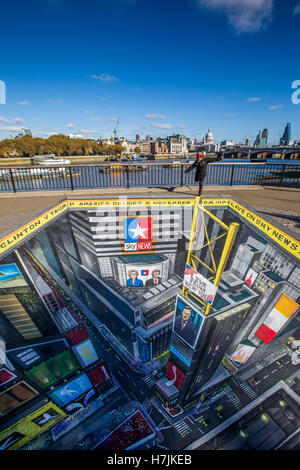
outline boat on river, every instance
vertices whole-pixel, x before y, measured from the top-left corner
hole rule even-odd
[[[36,165],[49,166],[53,166],[68,165],[72,162],[70,160],[59,158],[55,158],[57,157],[53,154],[49,154],[51,155],[45,155],[37,156],[32,158],[32,162],[38,164]]]

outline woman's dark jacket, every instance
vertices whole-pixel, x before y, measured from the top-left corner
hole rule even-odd
[[[222,156],[219,156],[215,158],[204,157],[199,161],[195,160],[191,166],[186,169],[185,173],[189,173],[191,171],[195,168],[196,168],[195,179],[196,182],[204,178],[205,178],[206,174],[207,165],[214,162],[218,161],[222,159]]]

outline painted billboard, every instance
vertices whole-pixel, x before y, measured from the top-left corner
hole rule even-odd
[[[274,306],[271,311],[255,333],[256,336],[263,341],[268,344],[285,325],[296,311],[299,307],[299,304],[285,294],[282,294],[277,302]]]
[[[77,358],[83,367],[86,367],[98,360],[98,356],[94,347],[90,339],[87,340],[73,347],[73,350]]]
[[[258,275],[258,272],[255,271],[251,268],[250,268],[247,273],[245,278],[245,282],[249,287],[253,287],[252,286],[256,280]]]
[[[183,285],[186,287],[199,298],[211,305],[213,303],[217,290],[217,286],[216,286],[199,273],[193,268],[187,264],[186,265],[184,276]]]
[[[92,389],[92,384],[89,379],[86,373],[81,375],[72,380],[66,384],[58,388],[53,392],[49,394],[50,398],[56,403],[60,406],[64,406],[70,403],[91,389]]]
[[[126,273],[127,279],[126,284],[130,287],[153,287],[162,283],[162,276],[161,278],[162,270],[162,266],[163,265],[159,264],[154,267],[145,265],[146,266],[126,266]]]
[[[17,349],[7,351],[8,357],[19,366],[26,370],[30,369],[36,364],[47,360],[51,357],[65,350],[67,347],[65,340],[55,340],[51,341],[47,341],[42,343],[33,344],[28,347],[17,348]]]
[[[11,381],[17,377],[17,375],[16,375],[7,369],[6,368],[2,368],[1,370],[0,368],[0,387],[6,384]]]
[[[42,363],[30,370],[25,372],[26,376],[42,389],[46,388],[54,384],[58,381],[67,376],[73,373],[80,368],[80,366],[72,351],[69,349]]]
[[[256,348],[254,346],[243,344],[239,344],[237,348],[230,358],[232,360],[239,363],[245,364],[254,352]]]
[[[186,375],[176,366],[170,361],[168,363],[167,372],[167,376],[170,381],[171,382],[179,389],[181,389],[183,385]]]
[[[146,419],[140,410],[138,410],[121,424],[102,442],[94,449],[101,450],[132,450],[138,447],[144,443],[155,437],[155,432]]]
[[[38,396],[38,392],[26,382],[24,381],[18,383],[7,389],[0,394],[0,417],[5,415],[22,405],[29,401]]]
[[[11,426],[0,432],[0,450],[15,450],[19,449],[27,443],[46,431],[66,417],[66,414],[52,402],[46,404]]]
[[[107,381],[111,379],[111,375],[107,366],[105,362],[89,371],[87,374],[94,387],[96,387],[96,388],[100,386]]]
[[[152,250],[152,217],[136,217],[134,218],[124,218],[123,222],[124,234],[124,245],[125,251],[137,251]]]
[[[27,284],[24,278],[18,268],[16,264],[3,264],[5,265],[0,265],[0,289],[16,287],[27,287]]]
[[[65,410],[70,414],[76,413],[79,410],[83,409],[87,407],[89,403],[96,399],[97,395],[94,389],[91,389],[83,395],[80,398],[66,406]]]
[[[196,344],[198,336],[200,332],[203,321],[203,317],[196,310],[192,303],[189,302],[178,295],[177,300],[174,318],[173,331],[186,343],[191,347],[194,348]]]
[[[88,333],[84,325],[80,325],[80,326],[69,332],[65,335],[65,337],[67,341],[70,346],[73,346],[89,338]]]

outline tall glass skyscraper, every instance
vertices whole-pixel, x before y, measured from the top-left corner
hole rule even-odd
[[[280,140],[280,145],[285,145],[285,146],[290,144],[291,140],[291,125],[292,124],[288,123],[287,124],[284,131],[283,135]]]
[[[264,130],[259,130],[259,132],[254,143],[254,147],[259,148],[263,148],[267,146],[268,138],[268,129],[262,129]]]

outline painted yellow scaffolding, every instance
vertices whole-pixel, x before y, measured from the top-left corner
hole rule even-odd
[[[191,266],[197,271],[197,267],[196,263],[199,263],[207,269],[212,275],[207,279],[218,287],[234,243],[239,225],[238,223],[232,223],[228,226],[205,208],[202,204],[202,196],[197,196],[194,202],[193,215],[188,253],[187,259],[186,263]],[[210,239],[205,221],[204,214],[221,226],[225,230],[222,234],[212,239]],[[205,316],[209,315],[211,307],[211,305],[198,297],[185,286],[183,285],[182,294],[188,301],[190,296],[196,298],[198,303],[202,304]],[[198,218],[200,216],[202,221],[206,239],[206,242],[199,248],[195,248],[197,234]],[[212,244],[223,237],[225,238],[225,241],[222,253],[219,261],[217,264],[213,253]],[[201,258],[201,249],[208,247],[212,266],[207,265]]]

